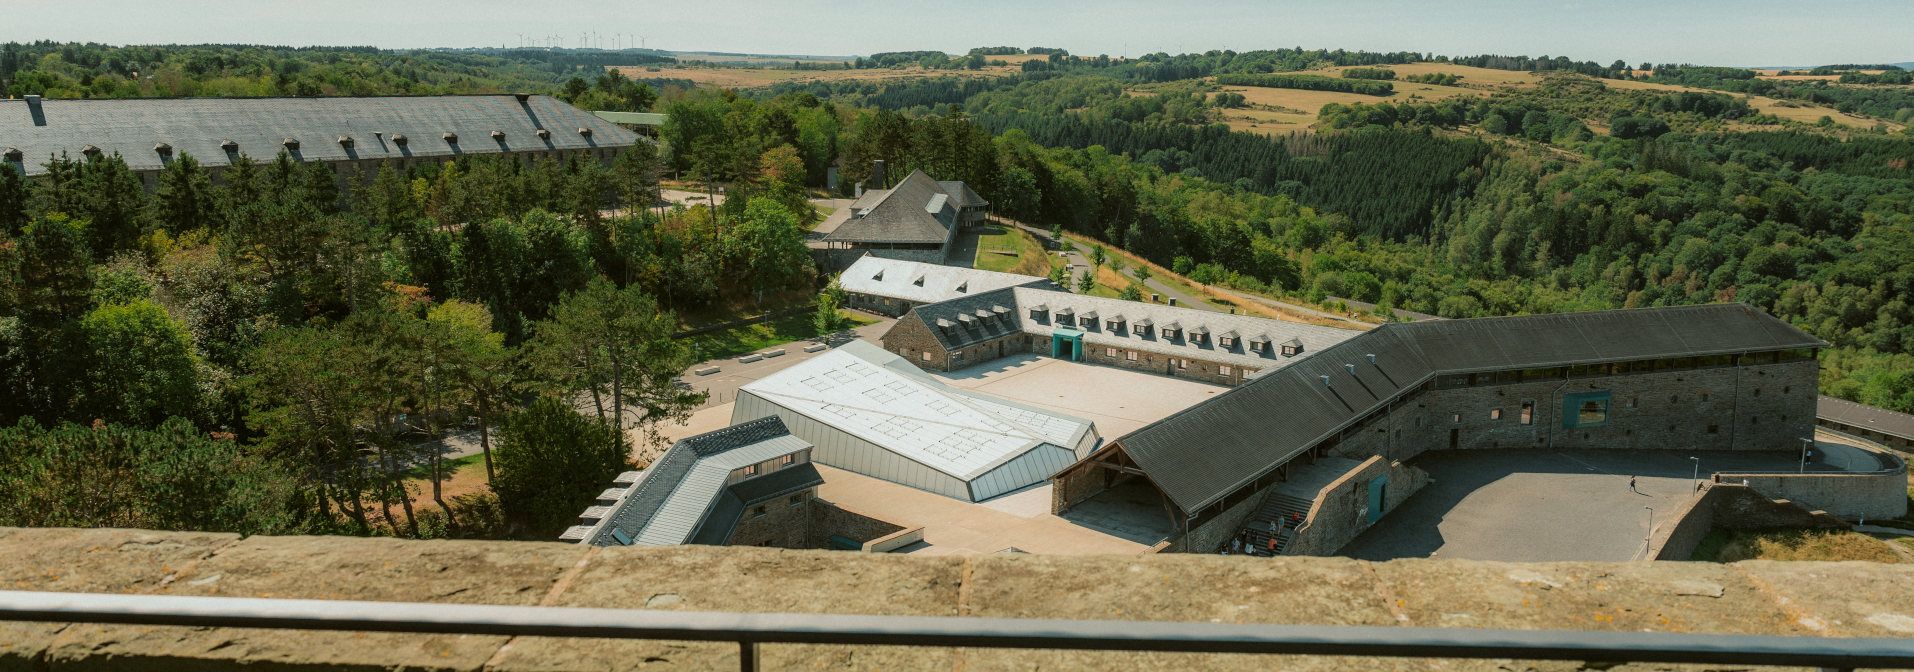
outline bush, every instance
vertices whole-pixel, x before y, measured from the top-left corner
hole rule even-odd
[[[595,418],[584,416],[559,399],[543,397],[502,421],[494,454],[497,471],[494,487],[504,514],[515,526],[526,526],[531,534],[557,533],[569,525],[626,465],[625,457],[617,452],[613,430]]]
[[[1343,79],[1312,75],[1240,74],[1223,74],[1216,77],[1217,84],[1236,86],[1244,86],[1344,92],[1383,96],[1394,94],[1393,85],[1387,82],[1358,79]]]
[[[1396,78],[1396,72],[1387,68],[1374,68],[1358,67],[1345,70],[1341,73],[1342,77],[1349,79],[1378,80],[1392,80]]]

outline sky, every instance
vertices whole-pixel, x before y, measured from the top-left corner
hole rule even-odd
[[[1772,66],[1914,61],[1914,3],[1909,0],[1626,0],[1549,2],[1545,0],[1267,0],[1047,2],[1043,0],[834,0],[658,2],[583,0],[5,0],[0,41],[51,40],[132,44],[213,42],[294,45],[370,45],[388,48],[510,46],[563,35],[564,46],[580,46],[582,33],[596,31],[591,46],[637,45],[671,50],[824,55],[853,55],[919,49],[962,53],[975,46],[1059,46],[1078,54],[1129,55],[1291,47],[1413,51],[1441,54],[1565,55],[1577,60]]]

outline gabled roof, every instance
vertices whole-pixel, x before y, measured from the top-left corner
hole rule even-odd
[[[942,191],[950,196],[952,204],[959,208],[983,207],[989,205],[987,201],[970,189],[967,184],[961,181],[938,181],[938,185]]]
[[[1711,305],[1391,324],[1366,332],[1115,440],[1160,489],[1185,512],[1195,512],[1292,458],[1431,376],[1447,373],[1551,367],[1591,363],[1789,349],[1825,347],[1825,343],[1781,321],[1742,304]]]
[[[910,261],[882,258],[867,254],[859,259],[838,276],[838,284],[844,291],[905,300],[915,303],[933,303],[968,295],[973,295],[1007,287],[1023,285],[1055,286],[1045,278]]]
[[[43,173],[43,164],[64,151],[72,159],[83,159],[82,148],[91,145],[108,155],[118,152],[133,170],[154,170],[185,152],[207,167],[224,167],[240,154],[262,162],[272,160],[284,149],[291,149],[295,159],[313,161],[400,159],[468,154],[626,147],[638,141],[637,134],[549,96],[471,95],[449,96],[124,99],[45,99],[39,103],[45,126],[35,126],[26,100],[0,100],[0,145],[19,148],[27,174]],[[230,154],[221,146],[230,140],[235,148]],[[171,154],[158,152],[159,145],[169,146]]]
[[[1914,415],[1889,410],[1823,395],[1818,398],[1817,413],[1818,417],[1854,427],[1858,427],[1908,440],[1914,440]]]
[[[863,206],[872,195],[868,193],[853,205],[858,211],[823,238],[828,242],[893,243],[927,243],[942,244],[948,240],[955,226],[958,208],[950,203],[950,197],[937,182],[918,169],[913,172],[894,188],[882,193],[873,205]]]
[[[602,511],[588,511],[586,518],[597,522],[566,534],[594,545],[674,545],[687,543],[711,518],[727,489],[725,482],[732,470],[812,448],[810,444],[790,434],[780,419],[771,416],[680,440],[638,477],[636,483],[624,489],[625,494]],[[736,524],[719,520],[718,527]],[[756,479],[748,479],[730,487],[734,488]]]

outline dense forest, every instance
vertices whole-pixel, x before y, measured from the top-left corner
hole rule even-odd
[[[1230,130],[1221,111],[1241,104],[1204,76],[1271,76],[1328,65],[1378,67],[1433,59],[1423,54],[1288,49],[1112,59],[1051,51],[1015,76],[792,83],[750,91],[650,86],[555,59],[543,66],[505,54],[200,47],[112,48],[89,45],[8,45],[7,86],[57,95],[256,95],[540,88],[600,109],[651,109],[669,115],[659,143],[627,150],[611,163],[542,160],[529,165],[470,156],[446,165],[382,170],[367,182],[340,190],[328,169],[276,156],[241,163],[216,180],[182,156],[148,193],[115,156],[52,160],[42,180],[0,170],[0,375],[16,393],[0,401],[0,524],[90,525],[427,536],[546,536],[578,510],[658,424],[682,416],[700,401],[672,383],[695,356],[673,334],[686,314],[754,310],[770,297],[813,297],[820,282],[803,247],[803,228],[818,216],[807,201],[837,167],[846,185],[866,177],[872,160],[969,183],[1004,217],[1086,234],[1206,282],[1312,302],[1338,297],[1454,318],[1743,300],[1824,338],[1823,392],[1914,411],[1914,134],[1805,124],[1758,113],[1733,88],[1772,80],[1666,67],[1653,75],[1722,93],[1620,90],[1604,82],[1636,70],[1549,58],[1482,56],[1450,62],[1548,72],[1538,86],[1475,97],[1327,105],[1312,132],[1275,137]],[[441,464],[417,444],[454,428],[475,428],[485,442],[488,495],[440,497]],[[722,207],[652,208],[662,173],[727,196]]]

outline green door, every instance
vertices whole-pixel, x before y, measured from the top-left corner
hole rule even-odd
[[[1387,500],[1387,492],[1388,479],[1385,474],[1370,481],[1368,489],[1368,510],[1367,519],[1369,523],[1373,523],[1380,519],[1385,512],[1384,508]]]
[[[1056,358],[1072,361],[1083,361],[1082,332],[1074,329],[1060,328],[1053,331],[1051,355]]]

